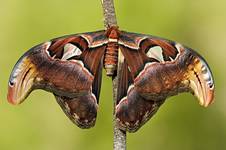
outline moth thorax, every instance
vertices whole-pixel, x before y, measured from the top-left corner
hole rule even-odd
[[[104,60],[104,67],[106,70],[107,77],[108,76],[113,76],[113,75],[117,68],[118,58],[118,43],[116,42],[109,42],[107,46]]]

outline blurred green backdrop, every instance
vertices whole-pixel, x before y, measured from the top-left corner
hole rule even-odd
[[[102,9],[100,4],[100,0],[56,0],[1,0],[0,11],[0,94],[1,101],[0,106],[0,150],[15,150],[19,149],[28,150],[63,150],[87,150],[112,149],[113,138],[112,119],[112,95],[111,80],[104,75],[97,122],[95,127],[89,130],[82,130],[71,123],[58,106],[52,94],[39,90],[35,91],[28,97],[26,102],[19,106],[13,106],[7,103],[6,99],[8,79],[12,68],[18,59],[26,50],[35,45],[42,42],[62,35],[103,29],[103,22]],[[207,150],[226,149],[226,102],[225,98],[226,94],[226,77],[225,79],[226,68],[226,0],[141,0],[137,1],[133,0],[116,0],[115,5],[119,27],[124,30],[149,34],[156,35],[177,41],[193,48],[203,55],[208,62],[211,68],[215,78],[216,90],[216,102],[206,109],[199,106],[197,100],[190,94],[181,94],[171,98],[164,104],[153,118],[136,133],[132,134],[128,134],[128,150],[134,150],[140,149],[145,150],[151,149],[160,150],[166,149],[169,150],[175,150],[179,149],[188,150],[199,150],[203,149]]]

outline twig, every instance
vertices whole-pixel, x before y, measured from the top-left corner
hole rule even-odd
[[[115,119],[116,119],[115,114],[115,110],[114,113],[114,121],[113,119],[114,125],[114,150],[126,150],[126,132],[121,130],[117,127]],[[122,67],[121,63],[122,64],[121,60],[125,59],[124,58],[120,51],[119,52],[118,58],[119,62],[118,60],[117,76],[113,78],[113,93],[114,103],[114,107],[115,109],[117,98],[117,93],[118,85],[118,81],[120,81],[120,74],[122,71]]]
[[[112,26],[117,26],[117,23],[115,11],[113,0],[101,0],[102,4],[103,11],[104,17],[104,25],[106,29]]]
[[[104,17],[104,23],[105,29],[107,29],[112,26],[117,26],[117,23],[115,11],[113,0],[101,0],[103,9]],[[115,117],[115,110],[114,113],[114,117],[113,121],[114,129],[114,145],[113,143],[114,150],[126,150],[126,132],[122,131],[116,126]],[[113,90],[114,108],[115,108],[117,100],[117,96],[118,82],[119,81],[118,77],[120,76],[121,70],[121,62],[122,61],[118,61],[117,75],[114,77],[113,78]],[[119,50],[119,57],[123,57],[122,56]],[[120,60],[120,58],[118,59]]]

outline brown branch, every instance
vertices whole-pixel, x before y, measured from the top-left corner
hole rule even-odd
[[[103,11],[104,17],[104,25],[106,29],[112,26],[117,26],[117,23],[115,11],[114,4],[113,0],[101,0],[102,4]]]
[[[117,26],[117,23],[115,11],[113,0],[101,0],[102,4],[103,11],[104,17],[104,23],[105,29],[107,29],[112,26]],[[113,121],[114,129],[114,145],[113,143],[114,150],[126,150],[126,132],[120,130],[117,126],[115,120],[115,110],[114,113],[114,117]],[[115,109],[117,98],[117,94],[119,77],[121,72],[122,67],[121,66],[121,61],[119,61],[118,60],[117,76],[113,77],[113,93],[114,105],[114,109]],[[121,59],[120,57],[124,57],[120,54],[120,50],[119,53],[119,60]]]
[[[126,132],[121,130],[117,127],[116,123],[115,110],[114,113],[114,121],[113,119],[114,127],[114,150],[126,150]],[[120,61],[124,59],[124,58],[119,49],[118,62],[117,75],[117,76],[113,78],[113,92],[114,104],[114,108],[115,108],[117,100],[117,93],[118,85],[118,81],[120,81],[120,76],[121,78],[120,74],[122,71],[122,61]]]

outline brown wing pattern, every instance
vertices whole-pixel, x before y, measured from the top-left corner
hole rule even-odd
[[[146,121],[150,119],[153,115],[164,102],[167,97],[177,94],[181,92],[190,91],[199,99],[201,105],[207,106],[212,102],[213,96],[213,87],[214,89],[212,75],[208,66],[205,62],[205,60],[192,50],[174,42],[156,37],[126,32],[121,32],[121,36],[119,38],[119,47],[125,58],[125,63],[128,64],[128,73],[121,75],[126,77],[120,77],[123,78],[131,78],[132,82],[128,86],[124,86],[122,90],[128,92],[121,93],[121,95],[116,108],[116,115],[118,124],[121,129],[131,132],[137,131]]]
[[[102,64],[106,43],[106,39],[104,35],[104,31],[94,32],[81,34],[62,37],[44,43],[32,48],[21,57],[15,66],[10,76],[8,98],[9,102],[16,104],[21,103],[29,94],[33,89],[42,89],[54,93],[59,104],[68,117],[81,128],[88,128],[94,125],[96,117],[101,81],[101,76]],[[101,44],[96,45],[97,42]]]
[[[157,37],[121,31],[117,27],[113,27],[105,31],[92,32],[67,36],[54,39],[36,46],[32,48],[21,57],[15,66],[11,74],[9,82],[8,101],[14,104],[20,104],[34,89],[42,89],[53,93],[58,103],[70,120],[82,128],[88,128],[94,126],[96,120],[101,83],[102,69],[104,64],[108,75],[112,76],[116,71],[117,61],[120,61],[121,67],[118,85],[117,98],[117,105],[115,109],[117,123],[121,129],[131,132],[135,132],[146,122],[150,119],[164,102],[167,97],[177,94],[181,92],[189,91],[199,99],[200,104],[206,107],[213,101],[214,89],[213,77],[207,64],[201,56],[192,50],[178,43]]]

